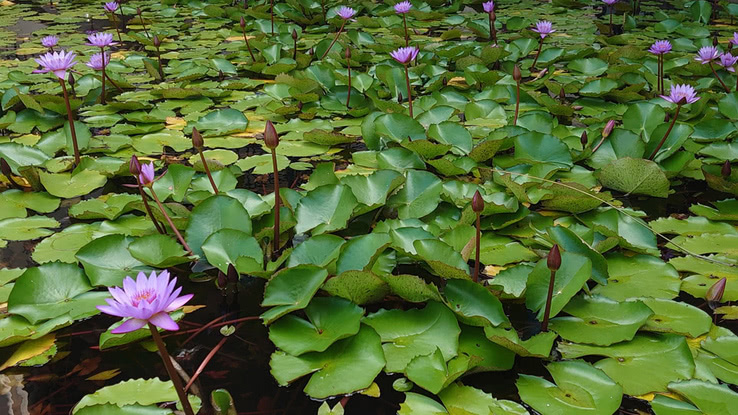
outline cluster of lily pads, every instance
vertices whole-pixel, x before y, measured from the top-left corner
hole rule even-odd
[[[152,336],[172,381],[134,379],[107,386],[83,398],[71,412],[81,414],[154,409],[163,402],[174,402],[189,415],[205,405],[224,415],[239,405],[222,389],[207,397],[185,392],[208,364],[209,357],[183,387],[158,329],[174,331],[198,309],[168,275],[175,274],[198,299],[198,293],[255,289],[244,281],[264,279],[260,317],[275,348],[268,364],[278,385],[298,384],[310,398],[326,400],[319,413],[340,413],[352,394],[381,397],[388,387],[404,395],[398,414],[610,414],[635,403],[657,414],[738,414],[738,336],[733,332],[738,292],[738,149],[738,90],[733,54],[738,4],[700,0],[655,2],[595,0],[513,1],[438,0],[339,4],[326,1],[131,1],[101,4],[59,1],[0,3],[0,46],[8,45],[7,29],[23,19],[44,25],[10,52],[0,52],[0,168],[0,246],[4,250],[0,272],[0,300],[7,308],[0,321],[1,371],[60,360],[66,343],[56,336],[101,312],[122,318],[99,335],[100,350],[135,346]],[[503,396],[487,387],[503,377],[504,372],[516,391]],[[90,57],[88,65],[72,65],[76,54]],[[225,341],[239,326],[221,332]]]

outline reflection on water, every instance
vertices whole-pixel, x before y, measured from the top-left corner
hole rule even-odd
[[[0,374],[0,414],[15,415],[29,415],[28,406],[28,393],[24,390],[23,379],[23,375],[8,375]]]

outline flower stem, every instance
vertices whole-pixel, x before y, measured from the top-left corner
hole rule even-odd
[[[405,69],[406,81],[408,98],[409,108],[409,114],[412,119],[413,117],[413,109],[412,102],[411,87],[409,75],[409,69],[407,64],[405,64]]]
[[[516,81],[516,104],[515,109],[514,120],[513,125],[517,125],[517,121],[519,113],[520,93],[520,81]]]
[[[150,323],[148,325],[152,335],[152,337],[157,346],[158,350],[168,374],[173,384],[178,396],[183,409],[186,415],[194,415],[193,410],[188,400],[180,378],[172,365],[171,358],[161,337],[161,336],[155,326]]]
[[[148,187],[152,196],[157,204],[161,212],[165,218],[168,224],[176,236],[187,252],[188,256],[192,254],[192,251],[183,238],[179,231],[173,223],[171,219],[165,210],[163,206],[152,187]]]
[[[140,181],[139,182],[137,177],[136,179],[138,183],[139,192],[140,192],[145,209],[152,221],[155,227],[160,234],[167,234],[163,228],[153,214]]]
[[[538,50],[535,58],[531,66],[531,69],[534,69],[536,65],[537,61],[540,56],[542,50],[542,46],[545,38],[542,38],[539,44]]]
[[[271,18],[271,35],[274,35],[274,0],[271,0],[271,6],[270,10]]]
[[[342,32],[346,22],[346,20],[343,20],[343,22],[338,31],[335,37],[328,48],[321,57],[321,59],[325,58],[330,51]]]
[[[122,40],[120,32],[117,24],[117,20],[114,12],[111,12],[111,14],[112,22],[116,30],[119,40],[119,42],[122,42]]]
[[[249,53],[253,61],[256,61],[256,59],[253,53],[245,31],[245,27],[243,27],[242,30],[243,36]]]
[[[496,32],[492,18],[492,14],[488,13],[489,26],[490,36],[490,40],[492,41],[493,45],[497,43],[496,38]]]
[[[206,161],[201,147],[198,150],[200,157],[201,160],[203,164],[205,172],[210,182],[216,196],[219,192],[217,187],[215,183],[208,165]]]
[[[671,123],[665,134],[659,143],[650,156],[648,160],[654,160],[656,155],[663,145],[667,139],[674,126],[677,119],[680,111],[681,105],[677,104],[677,108]]]
[[[718,75],[713,66],[712,61],[711,62],[710,60],[709,65],[713,73],[723,87],[725,89],[726,93],[730,93],[730,90]]]
[[[279,186],[278,167],[276,155],[276,149],[272,149],[271,152],[274,175],[274,193],[275,197],[274,212],[274,226],[273,249],[273,256],[279,250],[280,244],[279,238],[280,236],[280,208],[281,196],[279,190]]]
[[[123,92],[123,89],[116,83],[106,74],[105,73],[105,78],[116,88],[117,88],[119,92]]]
[[[70,104],[69,99],[68,93],[63,79],[59,79],[62,89],[67,111],[68,119],[70,127],[70,132],[72,137],[73,149],[74,153],[75,165],[79,165],[80,161],[80,154],[77,141],[76,130],[75,131],[74,121]]]
[[[658,56],[657,54],[657,88],[660,94],[663,94],[663,80],[662,78],[663,74],[662,70],[663,58],[663,54],[659,54]]]
[[[143,20],[142,14],[139,14],[139,17],[141,21],[142,26],[145,32],[147,39],[150,39],[150,36],[147,29],[145,25],[144,18]]]
[[[346,103],[346,107],[350,109],[350,101],[352,85],[351,76],[351,67],[350,58],[347,58],[348,78],[348,89]]]
[[[544,333],[548,331],[548,325],[550,314],[552,298],[555,279],[555,275],[556,271],[551,269],[550,274],[550,279],[545,307],[544,313],[544,317],[542,322],[541,329]]]
[[[163,69],[160,52],[160,49],[157,45],[156,47],[158,63],[158,68],[159,74],[163,81],[164,77]]]
[[[474,274],[473,279],[474,282],[478,282],[479,278],[480,258],[480,240],[481,236],[480,221],[480,213],[476,213],[476,239],[475,243],[476,245]]]
[[[101,47],[102,63],[102,88],[101,92],[100,103],[103,105],[105,105],[106,92],[105,87],[106,71],[105,56],[104,47]]]
[[[325,5],[325,0],[321,0],[321,5],[323,17],[323,21],[326,22],[327,20],[327,15]]]
[[[297,52],[297,47],[298,39],[296,38],[294,39],[293,56],[293,60],[296,60]]]
[[[609,9],[610,13],[609,14],[609,19],[610,33],[611,35],[614,34],[613,27],[613,6],[610,6]]]
[[[406,47],[409,46],[409,38],[407,26],[406,15],[405,13],[402,14],[403,18],[403,22],[404,26],[405,36]]]

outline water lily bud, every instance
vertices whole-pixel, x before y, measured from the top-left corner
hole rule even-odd
[[[496,14],[494,10],[489,13],[490,19],[494,22],[496,19]]]
[[[723,277],[710,287],[707,292],[705,296],[708,302],[712,302],[719,303],[722,299],[725,290],[727,279]]]
[[[719,41],[717,35],[713,37],[713,46],[717,47],[719,45]]]
[[[298,38],[298,34],[296,30],[296,29],[293,28],[291,35],[292,35],[292,38],[295,42]]]
[[[559,95],[560,100],[562,100],[562,101],[566,98],[566,94],[564,89],[563,86],[560,90]]]
[[[555,271],[559,269],[561,265],[561,256],[558,244],[554,244],[548,254],[547,259],[547,266],[551,271]]]
[[[588,141],[588,136],[586,131],[583,131],[580,138],[580,141],[583,147],[587,145]]]
[[[239,279],[239,274],[236,269],[232,264],[228,264],[227,274],[229,282],[233,283],[237,283]]]
[[[244,29],[246,24],[245,18],[242,16],[241,15],[240,21],[239,23],[241,28]]]
[[[226,288],[227,287],[228,279],[226,275],[223,272],[219,270],[217,275],[216,284],[217,288],[222,290]]]
[[[129,170],[132,175],[137,176],[140,174],[141,170],[141,165],[136,155],[134,154],[131,158],[129,165]]]
[[[351,57],[351,52],[350,47],[347,47],[345,53],[345,57],[348,61]]]
[[[73,86],[75,85],[75,79],[72,73],[73,72],[70,72],[67,80],[70,85]]]
[[[12,170],[7,162],[4,158],[0,158],[0,171],[4,176],[9,177],[11,176],[12,172]]]
[[[398,103],[402,103],[403,102],[403,98],[402,94],[398,92],[398,96],[397,99]]]
[[[198,150],[202,148],[204,144],[204,140],[199,132],[196,127],[193,127],[192,134],[192,139],[193,147]]]
[[[603,138],[606,138],[610,135],[614,128],[615,124],[615,120],[609,120],[603,130],[602,134]]]
[[[513,72],[513,78],[516,82],[520,82],[522,78],[522,75],[519,66],[515,65]]]
[[[137,7],[137,13],[140,17],[142,13],[142,12],[140,8],[141,7]]]
[[[732,171],[731,165],[729,160],[726,160],[721,169],[721,175],[726,178],[730,176]]]
[[[264,134],[264,139],[266,146],[270,149],[275,149],[279,144],[279,137],[274,126],[272,122],[268,120],[266,123]]]
[[[154,46],[157,48],[161,45],[161,41],[158,35],[154,35],[152,41]]]
[[[471,204],[472,208],[472,210],[476,213],[481,213],[484,209],[484,201],[481,195],[478,190],[477,190],[473,196]]]

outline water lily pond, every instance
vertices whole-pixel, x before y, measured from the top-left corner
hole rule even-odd
[[[738,2],[723,0],[436,0],[337,2],[333,0],[74,0],[0,0],[0,414],[149,415],[182,414],[627,415],[738,415],[738,272]]]

